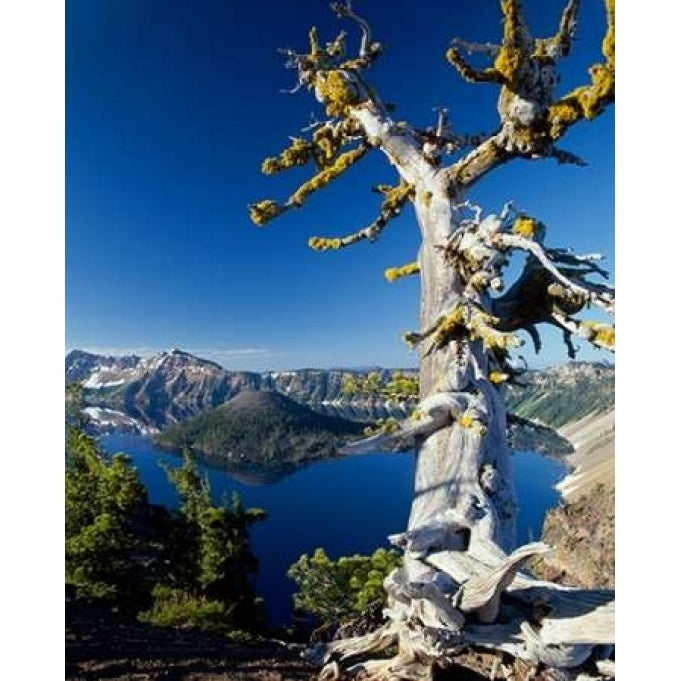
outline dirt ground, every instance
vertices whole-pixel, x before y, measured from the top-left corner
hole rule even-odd
[[[315,678],[318,670],[301,659],[298,653],[274,642],[254,645],[232,643],[219,636],[201,632],[165,629],[142,624],[131,618],[88,605],[79,604],[67,606],[66,625],[66,679],[74,681],[218,681],[265,681],[306,680]]]
[[[139,623],[134,619],[89,604],[70,604],[66,611],[66,681],[316,681],[320,669],[304,661],[297,650],[289,650],[283,645],[274,641],[255,644],[239,644],[226,641],[223,637],[197,631],[164,629]],[[468,656],[467,666],[458,666],[438,675],[439,681],[482,681],[489,678],[490,659],[485,654]]]
[[[232,643],[217,635],[197,631],[165,629],[139,623],[135,619],[89,604],[70,604],[66,610],[66,681],[316,681],[320,670],[301,658],[299,652],[275,641],[252,644]],[[485,681],[490,679],[490,670],[496,666],[495,679],[546,681],[550,678],[541,673],[534,675],[527,666],[512,659],[495,661],[496,655],[472,651],[460,656],[457,665],[436,674],[435,681]]]

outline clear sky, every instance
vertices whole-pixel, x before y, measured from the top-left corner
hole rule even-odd
[[[67,0],[66,9],[66,346],[118,354],[133,351],[144,354],[177,346],[217,361],[226,367],[258,370],[310,366],[415,366],[417,357],[402,344],[401,333],[417,327],[418,279],[388,284],[382,270],[414,259],[419,237],[411,207],[388,227],[379,241],[331,253],[315,253],[306,246],[309,235],[342,235],[368,224],[376,215],[380,199],[369,190],[372,184],[395,181],[395,175],[378,151],[310,200],[302,210],[290,212],[261,229],[248,220],[247,204],[263,198],[283,199],[312,172],[303,169],[268,177],[260,175],[261,159],[280,152],[320,109],[310,93],[281,94],[294,85],[294,72],[285,70],[279,48],[307,49],[307,29],[316,24],[322,40],[331,40],[341,27],[349,31],[348,45],[353,45],[353,26],[336,18],[323,0],[232,2],[225,0]],[[355,0],[355,10],[368,19],[386,50],[369,75],[383,100],[397,104],[396,117],[424,127],[434,122],[434,107],[447,106],[457,132],[493,131],[497,125],[495,85],[466,85],[443,57],[453,36],[479,42],[498,41],[501,28],[498,1],[400,0],[389,2]],[[589,167],[560,166],[553,161],[515,161],[495,171],[476,186],[471,198],[492,212],[509,200],[548,224],[548,245],[573,247],[577,252],[603,252],[614,278],[614,111],[612,107],[596,121],[574,125],[561,146],[587,159]],[[587,66],[598,59],[606,18],[602,0],[584,0],[573,54],[562,63],[562,89],[587,81]],[[554,33],[563,0],[526,0],[526,12],[535,36]],[[545,351],[537,358],[529,343],[520,351],[534,367],[567,359],[558,333],[546,333]],[[612,359],[583,345],[579,359]]]

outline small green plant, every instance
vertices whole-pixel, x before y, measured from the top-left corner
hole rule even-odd
[[[181,589],[175,589],[167,585],[157,584],[152,591],[153,604],[150,609],[139,614],[138,619],[142,622],[164,627],[190,627],[202,630],[219,631],[227,632],[231,625],[231,619],[233,607],[229,608],[224,602],[190,594]]]
[[[379,548],[371,556],[355,555],[351,557],[341,557],[335,561],[331,560],[322,548],[317,548],[311,557],[304,553],[289,569],[288,575],[298,586],[298,591],[293,595],[295,609],[299,612],[314,616],[322,622],[340,621],[361,613],[371,605],[385,601],[383,581],[393,570],[401,565],[402,559],[398,551]]]

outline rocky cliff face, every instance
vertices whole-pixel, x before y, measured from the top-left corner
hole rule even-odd
[[[539,577],[562,584],[589,588],[615,588],[615,488],[611,485],[596,484],[586,493],[548,512],[544,522],[542,540],[553,548],[552,552],[535,560],[532,569]]]
[[[342,393],[343,376],[352,371],[307,369],[292,371],[258,373],[227,370],[215,363],[179,350],[166,351],[145,359],[134,356],[124,357],[106,357],[75,350],[66,356],[66,383],[77,382],[82,385],[84,397],[93,426],[102,430],[121,428],[145,432],[162,429],[170,424],[183,421],[222,404],[244,390],[274,390],[323,414],[363,421],[370,421],[389,416],[405,417],[408,412],[408,405],[374,398],[349,398]],[[381,374],[388,375],[390,370],[380,370]]]
[[[413,404],[372,397],[347,397],[342,389],[344,375],[361,372],[337,369],[328,370],[312,369],[259,373],[227,370],[215,363],[179,350],[160,353],[150,358],[128,357],[104,357],[76,350],[66,356],[66,382],[78,381],[83,387],[85,399],[95,426],[101,421],[100,429],[112,428],[115,421],[132,430],[162,429],[170,424],[180,422],[222,404],[244,390],[274,390],[323,414],[364,421],[373,421],[390,416],[402,419],[412,410]],[[509,408],[520,416],[555,428],[590,413],[602,411],[614,402],[614,368],[606,364],[573,363],[524,374],[520,379],[527,387],[510,386],[509,391]],[[394,370],[371,369],[386,377]],[[537,436],[527,430],[523,440]],[[400,369],[401,374],[417,371]]]
[[[135,355],[118,357],[99,355],[79,350],[73,350],[65,357],[65,375],[66,383],[81,382],[86,382],[101,372],[101,376],[94,381],[107,382],[107,374],[111,376],[114,381],[125,374],[127,370],[133,369],[143,360]]]
[[[260,374],[248,372],[230,372],[215,363],[179,350],[174,350],[143,359],[134,356],[117,358],[97,356],[73,350],[66,358],[66,381],[78,381],[83,387],[85,403],[91,406],[123,413],[146,428],[161,428],[170,423],[178,422],[219,405],[245,389],[260,389],[262,382]],[[98,412],[91,411],[90,415],[97,425]]]
[[[614,407],[615,367],[609,364],[603,363],[571,362],[565,364],[527,372],[520,377],[519,381],[523,386],[509,386],[507,401],[509,411],[526,418],[557,428],[596,413],[600,413]]]

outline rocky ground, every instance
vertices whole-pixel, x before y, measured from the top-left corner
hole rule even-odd
[[[615,588],[615,411],[613,410],[590,415],[561,429],[560,434],[571,442],[575,451],[566,459],[573,471],[557,486],[565,501],[547,514],[541,539],[554,548],[553,552],[536,560],[531,567],[539,576],[552,581],[589,588]]]
[[[90,604],[71,604],[66,609],[66,679],[75,681],[204,681],[275,681],[313,679],[317,670],[304,661],[297,652],[273,641],[251,644],[229,642],[223,637],[199,631],[165,629],[142,624],[133,619]]]
[[[553,547],[553,551],[537,560],[532,566],[533,571],[542,578],[564,584],[592,588],[615,588],[615,488],[610,485],[596,484],[585,494],[570,502],[550,511],[545,518],[542,540]]]
[[[217,635],[198,631],[165,629],[141,624],[134,619],[91,604],[70,604],[66,612],[66,681],[316,681],[320,670],[303,660],[296,646],[287,647],[276,641],[264,641],[257,643],[235,643]],[[484,681],[488,679],[530,679],[534,681],[549,681],[542,673],[528,676],[529,667],[513,660],[479,651],[464,654],[453,667],[437,674],[436,681]]]

